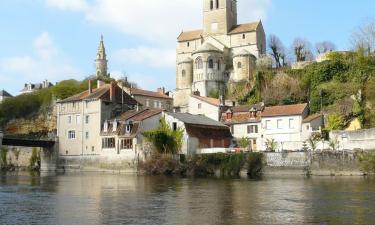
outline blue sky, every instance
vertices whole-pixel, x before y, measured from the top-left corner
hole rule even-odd
[[[163,85],[170,90],[175,88],[175,39],[182,30],[200,29],[202,21],[202,0],[0,0],[0,26],[2,30],[0,37],[0,89],[4,89],[16,95],[26,82],[41,82],[44,78],[54,82],[72,78],[80,80],[94,73],[94,62],[100,34],[104,35],[110,71],[116,78],[125,73],[143,88],[153,90]],[[276,34],[289,47],[295,37],[303,37],[314,43],[325,40],[333,41],[340,50],[351,49],[350,36],[357,26],[370,19],[375,19],[375,0],[316,0],[312,1],[290,0],[239,0],[239,22],[244,23],[262,19],[267,35]]]

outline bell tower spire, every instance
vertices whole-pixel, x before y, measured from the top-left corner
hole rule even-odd
[[[96,76],[99,77],[107,77],[109,76],[107,72],[107,65],[108,61],[106,57],[106,53],[104,44],[104,40],[103,35],[101,35],[101,39],[99,45],[97,53],[96,61]]]

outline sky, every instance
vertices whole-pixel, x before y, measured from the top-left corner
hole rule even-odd
[[[143,89],[154,90],[162,86],[169,90],[175,89],[175,57],[176,37],[183,31],[202,28],[202,0],[0,0],[0,89],[4,89],[14,95],[19,94],[25,83],[41,83],[45,78],[53,83],[67,79],[81,80],[95,72],[94,62],[101,34],[103,34],[107,52],[109,71],[114,78],[118,78],[125,74]],[[375,17],[375,0],[316,0],[312,1],[290,0],[238,0],[238,19],[240,23],[262,20],[267,35],[276,34],[286,46],[290,46],[296,37],[308,39],[313,45],[318,41],[331,40],[339,50],[347,50],[351,48],[351,35],[359,25]]]

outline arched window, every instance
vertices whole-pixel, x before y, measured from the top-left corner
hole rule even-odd
[[[210,3],[210,8],[212,11],[214,7],[213,3],[214,4],[213,0],[211,0]]]
[[[246,35],[244,33],[242,37],[244,40],[246,37]]]
[[[222,61],[218,60],[217,65],[218,70],[222,69],[221,68],[221,62]]]
[[[203,67],[203,62],[201,58],[202,57],[198,57],[196,60],[195,65],[196,63],[196,69],[202,69]]]
[[[219,6],[219,0],[216,0],[216,7],[218,10]]]
[[[212,59],[209,59],[208,63],[208,67],[209,69],[213,69],[214,67],[214,63]]]
[[[186,75],[186,71],[184,70],[182,70],[182,77],[185,77]]]
[[[237,63],[237,68],[242,68],[242,63],[240,62]]]

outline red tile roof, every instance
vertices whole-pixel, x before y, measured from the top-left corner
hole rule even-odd
[[[232,118],[233,119],[228,119],[226,113],[223,113],[221,118],[221,122],[228,125],[234,124],[251,123],[257,123],[261,121],[261,119],[260,112],[258,112],[257,116],[254,118],[250,116],[250,112],[236,112],[238,113],[233,113]]]
[[[200,96],[194,95],[191,96],[197,99],[212,105],[216,106],[220,106],[220,100],[215,98],[207,97]]]
[[[117,119],[124,121],[130,120],[135,121],[142,121],[155,115],[159,114],[163,112],[163,110],[157,109],[145,109],[140,111],[132,110],[125,112],[118,117]]]
[[[201,38],[201,37],[203,34],[203,30],[196,30],[192,31],[182,32],[177,39],[180,42],[195,40]]]
[[[132,88],[131,91],[131,95],[139,95],[144,96],[157,98],[172,99],[172,98],[165,94],[158,92],[149,91],[140,89]]]
[[[259,22],[252,22],[254,23],[241,24],[234,26],[232,30],[228,33],[230,34],[234,34],[243,33],[247,32],[256,31],[256,28],[257,30],[259,24],[261,23]]]
[[[285,116],[298,115],[302,115],[305,110],[306,110],[307,106],[307,104],[297,104],[295,105],[285,105],[281,106],[265,107],[264,111],[262,113],[262,117],[266,117]]]

